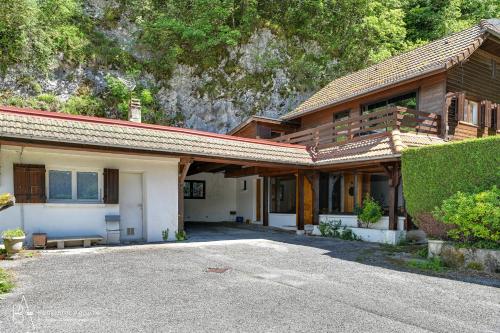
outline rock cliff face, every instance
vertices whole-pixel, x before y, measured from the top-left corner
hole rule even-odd
[[[144,71],[131,75],[120,69],[86,65],[70,66],[64,63],[64,53],[55,58],[48,73],[40,74],[20,66],[10,67],[0,81],[0,91],[23,98],[33,97],[42,94],[52,94],[62,103],[76,94],[84,87],[93,95],[98,96],[106,90],[106,75],[110,74],[119,79],[132,90],[137,86],[151,88],[158,107],[176,125],[222,133],[226,132],[248,116],[256,114],[272,117],[278,117],[294,108],[312,93],[312,89],[297,88],[293,85],[291,76],[285,64],[287,59],[286,41],[280,39],[268,29],[262,28],[253,33],[246,43],[227,49],[227,55],[221,58],[218,64],[208,69],[201,69],[195,65],[177,64],[169,77],[158,76]],[[102,35],[111,40],[139,61],[147,60],[150,55],[137,44],[136,36],[141,32],[134,22],[129,21],[126,11],[112,28],[101,26],[96,27]],[[102,19],[106,8],[113,6],[113,2],[98,0],[85,1],[84,14],[95,20]],[[305,45],[304,54],[319,52],[316,45]],[[161,48],[168,48],[168,45],[157,45]]]

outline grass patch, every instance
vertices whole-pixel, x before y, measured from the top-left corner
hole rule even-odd
[[[8,293],[9,292],[13,289],[14,285],[13,281],[12,283],[12,278],[10,274],[4,270],[5,269],[0,268],[0,294]]]
[[[467,265],[467,269],[479,271],[483,271],[484,269],[483,265],[481,263],[477,262],[471,262]]]
[[[441,272],[445,270],[443,263],[440,258],[436,257],[434,257],[428,260],[414,259],[412,259],[407,262],[408,267],[414,268],[422,270],[425,270],[437,272]]]
[[[424,246],[426,247],[423,247],[414,253],[417,255],[415,256],[425,259],[428,257],[428,246]]]
[[[361,252],[355,259],[356,262],[362,263],[366,261],[373,253],[373,251],[368,249],[366,249],[362,251]]]

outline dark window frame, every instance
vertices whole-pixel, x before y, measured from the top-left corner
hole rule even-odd
[[[297,180],[294,174],[287,176],[280,176],[270,177],[270,187],[269,192],[270,190],[270,213],[279,214],[296,214],[296,199],[297,183],[296,185]],[[291,204],[291,209],[286,212],[278,210],[278,201],[284,201],[285,197],[285,192],[284,194],[285,189],[284,185],[279,184],[282,181],[295,181],[295,186],[293,187],[294,191],[294,195],[289,197],[293,198]]]
[[[185,180],[184,185],[184,199],[205,199],[206,197],[206,181],[204,180]],[[193,185],[196,184],[201,184],[202,186],[202,196],[194,196],[193,193]],[[190,187],[189,188],[189,193],[190,194],[186,195],[186,186]]]
[[[409,96],[415,94],[415,102],[416,100],[415,110],[419,110],[419,93],[418,88],[414,90],[408,91],[404,93],[394,95],[390,97],[375,100],[362,104],[361,107],[362,114],[370,113],[370,107],[373,106],[372,110],[378,108],[385,106],[389,106],[389,105],[402,100],[411,98]]]

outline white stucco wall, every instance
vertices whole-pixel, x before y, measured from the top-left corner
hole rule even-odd
[[[250,176],[236,179],[237,210],[237,215],[243,217],[244,221],[249,220],[252,222],[255,222],[257,218],[257,182],[258,176]],[[263,184],[261,178],[261,194],[260,198],[263,198]],[[243,191],[243,182],[246,181],[247,185],[247,189]],[[261,220],[262,218],[262,202],[261,204]]]
[[[296,214],[289,214],[273,213],[269,213],[269,226],[274,227],[288,227],[286,228],[296,227]]]
[[[342,220],[342,226],[345,226],[353,228],[358,227],[357,216],[353,215],[319,215],[320,222],[327,221],[328,219],[335,220]],[[389,226],[389,220],[388,216],[383,216],[380,221],[374,224],[370,225],[370,229],[387,230]],[[404,230],[404,223],[405,217],[398,217],[398,230]]]
[[[236,215],[231,215],[230,211],[237,211],[236,179],[232,178],[224,178],[224,173],[202,173],[186,177],[186,180],[205,180],[205,199],[185,199],[184,203],[185,207],[184,216],[185,214],[185,221],[204,222],[212,222],[235,221]]]
[[[69,168],[77,170],[81,168],[101,171],[105,168],[114,168],[124,172],[141,173],[143,182],[143,224],[145,240],[149,242],[162,241],[162,230],[170,229],[170,239],[174,240],[178,222],[177,203],[178,159],[173,158],[151,157],[136,155],[112,154],[53,149],[47,149],[26,147],[22,149],[16,146],[2,146],[0,150],[0,193],[8,192],[13,193],[13,163],[44,164],[46,169]],[[28,241],[32,232],[44,232],[51,236],[63,236],[93,234],[106,236],[105,214],[120,214],[119,205],[109,205],[101,203],[60,203],[18,204],[0,213],[0,231],[11,228],[22,227],[28,235]]]

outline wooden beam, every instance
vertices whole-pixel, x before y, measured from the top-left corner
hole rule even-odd
[[[320,174],[319,172],[315,172],[313,176],[312,186],[313,188],[313,225],[319,225],[319,215],[320,189]]]
[[[262,202],[263,212],[263,226],[268,226],[269,224],[269,178],[267,177],[263,177],[263,193],[262,197],[263,203]]]
[[[459,121],[463,121],[464,120],[465,104],[465,94],[464,92],[461,92],[457,93],[457,113],[456,111],[457,119],[455,120]]]
[[[445,96],[445,101],[443,105],[443,108],[441,120],[441,132],[442,138],[447,138],[448,136],[449,110],[452,100],[456,95],[453,93],[447,93]]]
[[[235,170],[229,170],[225,172],[224,177],[227,178],[236,178],[249,176],[258,174],[260,169],[262,169],[257,166],[252,166],[250,167],[242,168]]]
[[[179,232],[184,230],[184,184],[188,171],[190,167],[193,162],[192,160],[181,159],[179,163],[178,189],[178,230]]]
[[[205,172],[215,172],[218,170],[224,169],[227,165],[225,164],[214,163],[206,162],[203,162],[199,163],[195,163],[191,166],[189,170],[188,175],[192,175]]]
[[[383,164],[384,169],[386,172],[386,174],[389,178],[389,189],[388,193],[389,207],[389,230],[397,230],[398,218],[398,188],[400,181],[401,176],[400,173],[400,165],[395,163],[391,165],[387,164]]]
[[[493,112],[496,112],[496,126],[495,130],[498,131],[500,131],[500,104],[496,104],[496,110]]]
[[[302,171],[298,170],[296,174],[297,199],[296,206],[296,210],[297,230],[304,230],[304,175]]]

